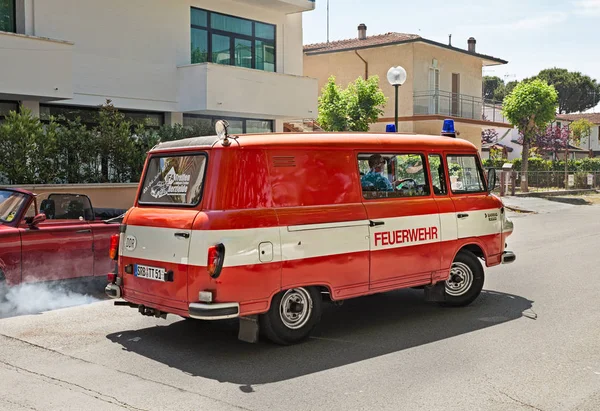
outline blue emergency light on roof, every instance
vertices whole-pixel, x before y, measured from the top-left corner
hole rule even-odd
[[[453,134],[455,133],[454,120],[450,119],[445,119],[443,124],[442,133],[443,134]]]
[[[387,124],[386,127],[386,132],[396,132],[396,129],[395,124]]]

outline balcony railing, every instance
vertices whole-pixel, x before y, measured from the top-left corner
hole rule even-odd
[[[483,98],[439,90],[415,91],[413,97],[414,115],[441,115],[445,116],[504,123],[508,123],[501,111],[502,107],[501,103],[496,101],[481,99]]]

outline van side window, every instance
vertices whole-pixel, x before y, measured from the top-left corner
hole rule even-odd
[[[362,153],[357,156],[363,195],[365,199],[410,197],[421,196],[430,196],[430,191],[426,171],[424,167],[425,159],[422,154],[401,154],[379,153]]]
[[[485,187],[483,173],[476,155],[448,155],[447,158],[448,170],[450,179],[451,189],[453,193],[477,193],[486,192]]]
[[[428,156],[429,160],[430,174],[432,181],[433,191],[435,195],[446,195],[447,193],[445,173],[441,155],[435,154],[431,154]]]

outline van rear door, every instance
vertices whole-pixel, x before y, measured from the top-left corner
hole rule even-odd
[[[125,292],[134,299],[181,309],[187,309],[188,263],[189,248],[192,228],[200,204],[207,157],[205,153],[153,155],[149,160],[141,188],[137,205],[129,214],[125,223],[125,231],[121,236],[121,262]]]

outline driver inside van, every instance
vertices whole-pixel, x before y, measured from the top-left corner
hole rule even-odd
[[[386,163],[385,159],[379,154],[373,154],[368,160],[370,171],[361,177],[361,183],[363,190],[376,191],[393,191],[393,186],[387,177],[383,174]]]

